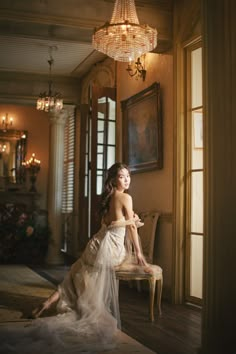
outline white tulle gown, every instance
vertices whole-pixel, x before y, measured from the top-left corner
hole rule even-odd
[[[116,339],[117,329],[120,328],[120,319],[118,299],[118,284],[115,276],[114,267],[125,261],[127,254],[125,244],[126,226],[135,222],[132,220],[126,221],[123,219],[112,223],[107,227],[104,223],[97,234],[89,241],[85,250],[81,257],[74,263],[62,282],[58,287],[60,298],[57,306],[58,312],[58,316],[40,318],[33,321],[26,326],[14,330],[10,327],[0,332],[0,353],[6,354],[11,353],[30,354],[43,352],[43,354],[56,353],[91,353],[102,352],[110,349],[116,345]]]

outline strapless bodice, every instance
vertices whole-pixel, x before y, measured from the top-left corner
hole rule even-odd
[[[125,227],[129,225],[135,224],[135,220],[133,219],[126,220],[125,217],[122,218],[115,221],[113,221],[108,225],[107,225],[103,222],[102,221],[102,226],[104,226],[108,229],[111,229],[115,227],[117,228],[118,227]]]

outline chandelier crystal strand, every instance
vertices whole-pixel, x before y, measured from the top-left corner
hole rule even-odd
[[[113,12],[112,17],[110,23],[114,24],[119,23],[125,22],[127,20],[131,23],[135,24],[139,24],[139,22],[135,7],[134,0],[119,0],[121,1],[116,1]]]
[[[157,44],[157,30],[145,24],[140,26],[135,7],[134,0],[116,0],[112,16],[110,23],[106,23],[94,32],[92,42],[95,49],[118,61],[129,62],[134,60],[144,54],[153,50]]]

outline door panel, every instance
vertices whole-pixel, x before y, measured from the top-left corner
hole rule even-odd
[[[107,169],[115,162],[115,148],[116,126],[116,105],[115,100],[116,96],[116,92],[114,88],[100,88],[94,85],[90,88],[90,104],[81,106],[81,142],[80,165],[80,238],[82,247],[84,247],[90,238],[100,227],[101,221],[98,214],[99,204]]]
[[[115,120],[116,116],[115,111],[116,110],[115,99],[116,92],[114,88],[100,88],[96,86],[93,86],[92,91],[92,148],[91,171],[91,214],[92,218],[91,227],[91,234],[97,232],[100,227],[101,221],[98,212],[102,190],[107,170],[115,161],[115,131],[112,131],[111,124],[113,124],[113,130],[115,127]]]

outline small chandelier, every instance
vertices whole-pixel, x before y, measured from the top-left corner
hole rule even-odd
[[[53,95],[52,88],[52,78],[51,80],[52,72],[52,65],[54,64],[54,60],[52,56],[52,52],[53,46],[49,48],[50,57],[48,61],[49,67],[49,78],[50,78],[48,83],[49,85],[48,92],[44,92],[40,94],[37,100],[36,106],[37,110],[43,110],[47,112],[54,110],[59,111],[63,108],[63,100],[60,93],[56,91]]]
[[[157,30],[152,28],[148,24],[140,25],[136,12],[134,0],[116,0],[112,16],[111,21],[106,23],[94,31],[92,42],[95,49],[103,53],[117,61],[126,62],[132,61],[144,54],[153,50],[157,44]]]
[[[2,128],[3,132],[6,132],[9,128],[10,127],[13,125],[13,117],[8,117],[8,113],[6,113],[5,116],[2,117]]]
[[[131,77],[135,76],[136,79],[141,78],[144,82],[146,77],[145,62],[145,54],[144,57],[144,62],[142,65],[141,59],[139,56],[137,60],[132,67],[132,62],[129,63],[127,69],[126,69],[128,73]]]

